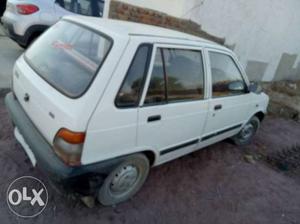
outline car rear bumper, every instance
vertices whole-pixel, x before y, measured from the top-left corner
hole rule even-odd
[[[5,103],[8,110],[11,118],[19,133],[28,147],[27,148],[18,140],[21,144],[32,162],[32,155],[29,155],[28,150],[29,149],[32,153],[38,167],[47,174],[50,178],[56,182],[63,183],[78,183],[77,179],[80,180],[89,181],[89,178],[97,176],[103,179],[99,181],[103,181],[104,177],[108,175],[113,168],[125,159],[125,157],[116,158],[97,163],[73,167],[68,166],[59,159],[54,152],[50,144],[43,137],[27,115],[14,95],[13,95],[12,91],[6,95],[5,99]]]

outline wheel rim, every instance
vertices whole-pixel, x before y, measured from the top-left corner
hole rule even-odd
[[[240,133],[240,136],[241,140],[245,141],[246,140],[250,139],[254,134],[255,132],[255,128],[254,124],[250,122],[251,123],[246,124],[243,128]]]
[[[138,179],[139,175],[138,169],[135,166],[131,165],[128,165],[124,166],[116,172],[116,173],[112,179],[111,183],[110,184],[110,190],[111,194],[115,196],[119,196],[123,194],[126,194],[131,191],[134,187]]]

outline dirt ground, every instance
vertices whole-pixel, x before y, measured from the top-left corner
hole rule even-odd
[[[267,118],[263,124],[257,136],[251,145],[239,148],[225,141],[214,145],[156,168],[152,169],[149,177],[141,191],[131,200],[115,207],[103,207],[98,204],[92,209],[85,207],[81,201],[67,198],[63,195],[58,194],[51,187],[46,177],[38,170],[32,168],[22,149],[15,141],[12,134],[12,127],[9,121],[3,102],[3,98],[0,99],[0,223],[56,223],[73,224],[82,223],[86,224],[93,223],[212,223],[234,223],[245,224],[262,223],[266,224],[285,223],[300,223],[300,183],[282,172],[273,169],[261,159],[267,153],[300,144],[300,123],[277,118]],[[29,175],[39,178],[46,184],[49,194],[49,203],[42,214],[33,219],[25,219],[19,218],[10,212],[6,203],[6,191],[9,184],[16,178],[25,175]],[[245,154],[252,154],[256,159],[254,163],[245,162]]]

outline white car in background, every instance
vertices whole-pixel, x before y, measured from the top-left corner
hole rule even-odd
[[[2,18],[2,22],[5,29],[10,38],[17,42],[20,46],[25,48],[43,32],[49,27],[58,21],[62,16],[72,14],[78,14],[99,17],[103,17],[104,4],[104,0],[8,0],[7,3],[6,10]]]

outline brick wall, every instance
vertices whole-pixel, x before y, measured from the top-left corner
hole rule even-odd
[[[143,8],[120,2],[115,0],[112,0],[110,6],[109,18],[124,20],[135,22],[143,23],[168,28],[180,31],[198,36],[221,44],[225,44],[225,39],[214,36],[202,30],[200,25],[192,21],[178,18],[170,16],[164,13],[159,12],[154,10]]]

